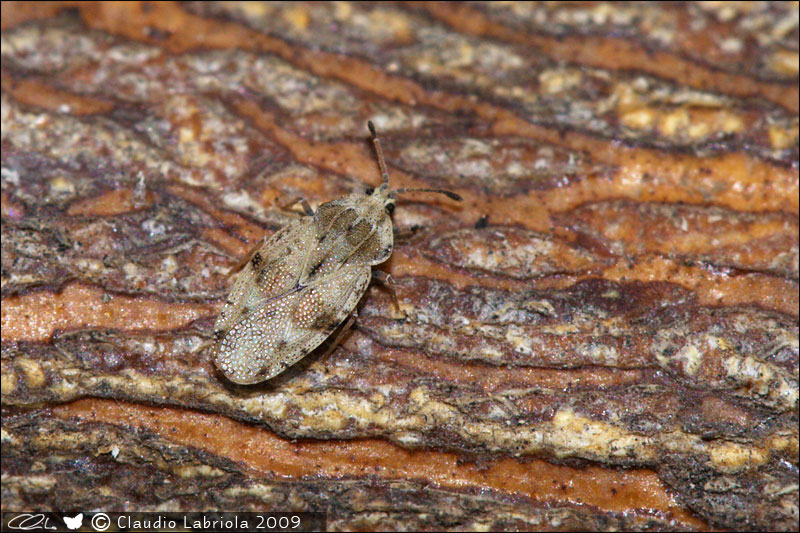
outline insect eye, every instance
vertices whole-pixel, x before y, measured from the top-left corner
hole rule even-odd
[[[395,207],[394,203],[387,203],[385,206],[385,210],[390,214],[394,213]]]
[[[375,189],[372,187],[368,187],[367,189],[366,187],[365,194],[367,195],[372,195]]]

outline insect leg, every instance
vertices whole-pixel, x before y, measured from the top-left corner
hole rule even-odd
[[[330,346],[326,350],[322,357],[323,359],[328,357],[341,342],[344,336],[353,325],[357,317],[357,312],[355,309],[348,317],[344,324],[339,328],[339,331],[331,342]]]
[[[280,206],[281,209],[288,210],[293,206],[299,203],[302,208],[305,215],[308,216],[313,216],[314,212],[310,205],[305,198],[299,197],[295,197],[292,201]]]
[[[377,269],[372,271],[372,279],[378,281],[388,289],[392,295],[393,301],[398,312],[402,312],[405,317],[405,312],[402,311],[396,292],[393,278],[387,273],[383,271]]]
[[[229,277],[240,271],[246,264],[252,260],[258,250],[263,246],[267,239],[267,236],[265,236],[257,241],[245,256],[235,266],[231,268],[226,277]]]

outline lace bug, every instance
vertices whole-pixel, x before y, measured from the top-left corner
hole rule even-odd
[[[213,357],[215,364],[229,380],[241,384],[254,384],[274,377],[319,346],[349,317],[352,321],[356,307],[373,277],[372,267],[388,260],[393,250],[393,228],[391,219],[396,195],[408,192],[437,192],[460,202],[458,194],[439,189],[390,189],[380,141],[372,122],[368,123],[382,178],[381,185],[362,194],[353,194],[322,204],[315,213],[305,200],[300,200],[306,215],[256,244],[234,270],[237,274],[228,298],[215,323]]]

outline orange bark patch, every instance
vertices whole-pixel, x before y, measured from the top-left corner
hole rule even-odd
[[[62,11],[81,3],[82,2],[46,2],[4,1],[0,3],[0,28],[5,30],[21,24],[28,21],[45,19],[54,17]]]
[[[555,131],[528,123],[506,111],[499,113],[493,128],[494,135],[518,135],[541,140],[572,149],[587,151],[601,163],[618,167],[613,178],[589,179],[581,180],[570,186],[536,193],[542,205],[553,211],[569,210],[583,203],[622,198],[643,202],[680,203],[723,206],[734,210],[751,212],[780,211],[797,215],[800,204],[800,191],[796,170],[772,164],[741,153],[730,153],[712,157],[703,157],[640,147],[632,148],[573,132],[560,135]],[[513,221],[532,227],[524,222],[536,206],[527,197],[516,197],[503,204],[509,217],[514,217]]]
[[[700,304],[710,306],[756,305],[766,309],[771,309],[797,317],[800,304],[797,282],[788,279],[759,274],[733,274],[725,272],[714,272],[698,267],[682,265],[660,256],[642,260],[631,266],[621,263],[605,271],[602,278],[617,282],[636,281],[648,282],[657,281],[665,281],[679,284],[696,293]]]
[[[99,288],[76,283],[66,286],[61,292],[41,291],[5,298],[3,302],[2,329],[4,341],[48,341],[56,330],[72,330],[84,328],[111,328],[125,330],[154,330],[161,331],[182,328],[196,319],[215,314],[215,310],[210,305],[168,303],[146,298],[114,295],[104,301],[104,291]]]
[[[114,105],[99,98],[79,95],[69,91],[59,89],[41,82],[31,79],[15,79],[3,73],[2,80],[2,88],[10,93],[15,99],[24,104],[40,107],[51,111],[67,113],[74,115],[103,114],[111,111]]]
[[[140,198],[136,198],[136,191],[129,189],[117,189],[105,193],[99,196],[86,199],[71,205],[67,212],[70,215],[93,216],[107,216],[120,214],[139,210],[147,207],[153,202],[153,197],[151,193],[146,193]]]
[[[638,370],[603,368],[581,368],[565,370],[559,369],[514,367],[510,368],[485,364],[461,361],[454,363],[442,358],[432,358],[413,351],[381,348],[376,354],[378,360],[411,369],[414,375],[425,374],[432,375],[444,382],[468,384],[479,387],[488,393],[506,390],[510,384],[520,387],[539,387],[546,389],[562,390],[574,387],[601,389],[634,384],[642,380],[642,372]]]
[[[528,497],[537,501],[585,504],[609,511],[623,512],[644,509],[667,513],[690,527],[704,527],[703,523],[679,507],[653,471],[643,469],[615,470],[591,466],[581,469],[555,465],[536,459],[526,462],[505,458],[479,466],[473,463],[462,463],[456,454],[430,451],[410,451],[387,442],[374,439],[351,441],[313,441],[293,442],[279,437],[265,429],[246,425],[221,416],[170,408],[157,408],[107,400],[87,399],[52,408],[53,414],[59,417],[134,427],[154,432],[169,440],[229,458],[255,470],[285,478],[300,478],[308,476],[345,477],[375,476],[386,479],[417,479],[454,489],[480,487]]]

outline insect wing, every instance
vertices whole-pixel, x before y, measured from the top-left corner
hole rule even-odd
[[[295,287],[302,273],[304,265],[305,247],[309,234],[313,232],[311,217],[300,220],[278,231],[260,246],[249,254],[250,260],[243,265],[238,273],[225,305],[215,324],[215,336],[219,337],[225,334],[245,315],[265,302],[282,294],[286,294]]]
[[[296,289],[263,302],[258,308],[241,316],[220,341],[217,349],[216,360],[217,365],[231,381],[242,384],[256,383],[273,377],[319,346],[350,314],[365,291],[371,278],[371,268],[362,266],[341,268],[334,274],[317,279],[310,285]]]

